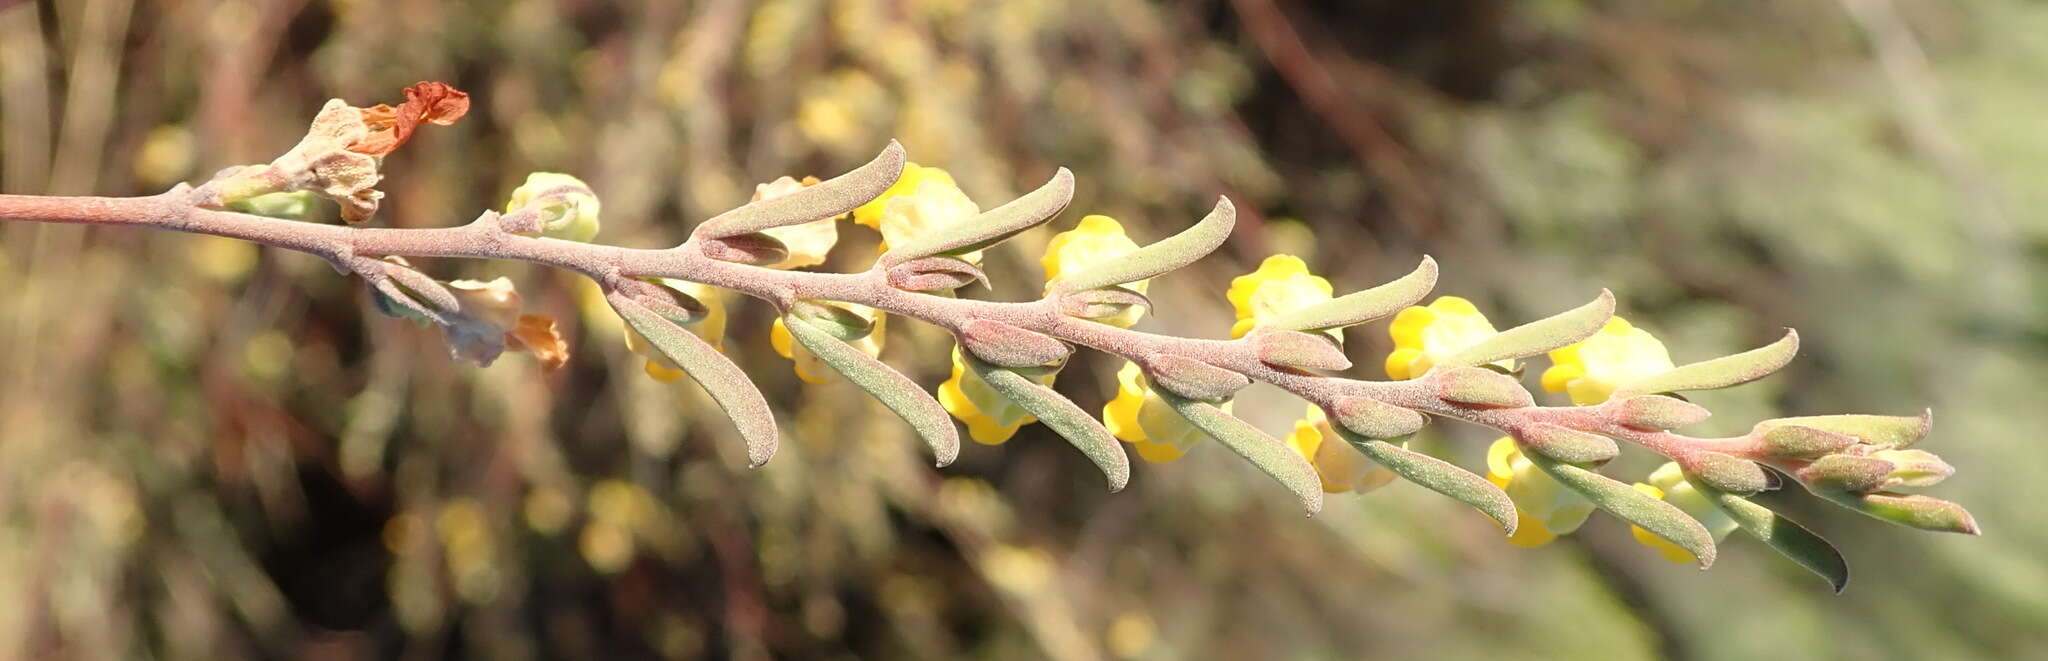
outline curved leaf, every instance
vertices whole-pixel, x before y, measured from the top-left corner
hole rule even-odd
[[[1074,192],[1073,174],[1063,167],[1058,169],[1052,179],[1039,188],[998,207],[979,214],[974,220],[927,232],[903,246],[893,246],[881,261],[885,265],[893,265],[928,256],[943,254],[962,254],[994,245],[1045,222],[1067,207]]]
[[[1433,289],[1438,277],[1438,267],[1433,258],[1425,255],[1417,268],[1409,274],[1388,283],[1284,314],[1264,325],[1270,328],[1303,331],[1312,331],[1344,327],[1364,323],[1393,314],[1421,300]]]
[[[989,364],[971,355],[962,354],[968,367],[1000,394],[1026,410],[1065,439],[1086,456],[1105,474],[1111,492],[1120,491],[1127,485],[1131,470],[1128,458],[1118,442],[1097,419],[1070,400],[1018,373]]]
[[[1844,590],[1849,579],[1849,567],[1839,551],[1827,540],[1769,509],[1740,496],[1719,491],[1694,481],[1693,487],[1706,495],[1747,533],[1763,542],[1803,567],[1827,580],[1837,595]]]
[[[1259,430],[1247,422],[1229,414],[1212,404],[1182,397],[1166,390],[1157,390],[1158,395],[1182,417],[1223,444],[1284,485],[1298,497],[1310,517],[1321,511],[1323,494],[1321,479],[1307,460],[1283,442]]]
[[[1670,503],[1643,493],[1630,486],[1581,467],[1555,461],[1537,454],[1530,453],[1523,455],[1541,470],[1610,513],[1671,542],[1681,548],[1694,554],[1703,570],[1712,565],[1716,557],[1716,548],[1713,538],[1703,525]]]
[[[1797,332],[1788,328],[1786,335],[1774,343],[1746,352],[1688,364],[1620,386],[1610,397],[1617,398],[1643,394],[1715,389],[1741,384],[1767,376],[1786,365],[1797,353],[1799,342]]]
[[[624,320],[651,344],[672,360],[705,389],[729,416],[746,443],[750,466],[758,467],[766,463],[776,451],[779,440],[773,412],[760,392],[738,366],[700,337],[673,323],[619,292],[607,293],[607,299]]]
[[[1234,205],[1226,198],[1221,198],[1214,209],[1195,225],[1175,235],[1125,255],[1119,259],[1095,266],[1069,276],[1062,276],[1058,286],[1065,291],[1077,291],[1095,289],[1149,278],[1186,266],[1218,248],[1230,235],[1235,219]]]
[[[1337,433],[1369,458],[1407,480],[1469,505],[1495,521],[1511,537],[1516,531],[1519,517],[1512,501],[1504,491],[1483,477],[1440,459],[1406,449],[1383,440],[1369,439],[1337,426]]]
[[[906,159],[903,147],[893,139],[884,150],[872,161],[842,175],[783,196],[759,200],[721,214],[699,225],[692,234],[706,238],[724,238],[782,226],[797,224],[844,214],[881,195],[899,178]]]
[[[873,396],[907,422],[931,447],[941,468],[957,459],[960,447],[958,432],[949,415],[938,401],[905,375],[839,339],[827,330],[795,316],[785,316],[785,325],[793,338],[827,364]]]
[[[1904,449],[1916,444],[1926,436],[1931,428],[1931,409],[1926,409],[1920,416],[1900,416],[1849,414],[1792,417],[1767,420],[1756,426],[1767,434],[1783,426],[1799,426],[1852,436],[1864,443],[1887,449]]]
[[[1581,341],[1599,331],[1613,315],[1615,301],[1611,292],[1604,289],[1594,301],[1552,316],[1503,331],[1461,351],[1439,363],[1445,366],[1475,366],[1507,359],[1536,355]]]

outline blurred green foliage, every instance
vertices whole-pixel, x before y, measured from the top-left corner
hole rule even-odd
[[[1985,537],[1918,535],[1804,499],[1783,499],[1796,517],[1844,545],[1858,577],[1840,598],[1763,548],[1735,541],[1709,574],[1662,562],[1608,517],[1541,551],[1511,549],[1484,519],[1412,485],[1336,499],[1312,521],[1261,475],[1222,451],[1140,468],[1129,492],[1108,496],[1087,461],[1041,428],[936,472],[906,427],[847,384],[803,385],[769,349],[764,311],[736,300],[726,346],[784,408],[788,440],[774,463],[749,472],[734,434],[698,391],[644,379],[613,318],[571,277],[514,264],[422,263],[439,277],[512,275],[535,306],[562,316],[579,355],[554,374],[519,356],[480,371],[452,363],[434,334],[372,314],[360,289],[311,258],[195,236],[8,223],[0,239],[0,655],[8,658],[711,657],[1268,658],[2027,658],[2048,656],[2048,533],[2034,509],[2048,494],[2019,469],[2045,460],[2041,378],[2048,359],[2048,131],[2035,119],[2048,102],[2048,7],[2020,0],[1943,4],[1864,0],[1773,2],[1225,2],[884,0],[651,1],[82,0],[0,4],[0,191],[142,195],[287,149],[325,98],[387,103],[414,80],[447,80],[477,97],[470,118],[417,139],[387,161],[385,223],[408,228],[457,224],[495,206],[532,170],[575,172],[604,196],[606,242],[661,247],[778,175],[835,174],[899,137],[917,162],[945,166],[984,207],[1010,198],[1065,164],[1080,177],[1075,213],[1108,213],[1151,239],[1186,225],[1219,193],[1235,198],[1246,219],[1226,253],[1154,285],[1155,329],[1220,337],[1229,326],[1220,284],[1272,251],[1294,252],[1345,289],[1400,275],[1426,251],[1445,263],[1444,286],[1510,323],[1550,313],[1613,286],[1628,318],[1666,338],[1680,362],[1754,346],[1795,325],[1807,339],[1803,358],[1770,382],[1696,398],[1718,413],[1708,430],[1734,433],[1776,413],[1938,410],[1933,446],[1966,474],[1941,493],[1972,508]],[[926,384],[944,378],[943,334],[903,322],[883,356]],[[1041,229],[988,256],[997,296],[1036,295]],[[1061,388],[1092,408],[1113,391],[1113,364],[1091,358],[1069,370]],[[1286,428],[1298,404],[1255,391],[1237,409],[1271,431]],[[1459,429],[1419,444],[1476,466],[1488,435]],[[832,266],[866,266],[873,235],[851,229]],[[1366,372],[1389,345],[1377,324],[1352,335]],[[1653,463],[1634,455],[1609,472],[1640,477]]]

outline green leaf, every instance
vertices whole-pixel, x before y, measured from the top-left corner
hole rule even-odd
[[[1842,433],[1798,424],[1779,424],[1783,420],[1761,422],[1753,428],[1751,434],[1760,437],[1764,448],[1771,456],[1797,458],[1814,458],[1841,451],[1858,443],[1857,437]]]
[[[883,265],[889,266],[924,257],[943,254],[962,254],[994,245],[1045,222],[1064,209],[1071,200],[1074,190],[1073,174],[1065,168],[1059,168],[1051,180],[1039,188],[1005,204],[980,214],[974,220],[928,231],[903,246],[893,246],[882,259]]]
[[[1310,517],[1319,512],[1324,502],[1321,480],[1310,463],[1291,447],[1242,420],[1209,403],[1186,398],[1162,389],[1154,391],[1182,417],[1280,482],[1297,496]]]
[[[1896,466],[1890,461],[1873,457],[1834,454],[1822,457],[1796,472],[1796,477],[1813,492],[1831,492],[1835,491],[1857,493],[1871,491],[1880,487]]]
[[[895,183],[902,171],[906,158],[903,147],[893,139],[886,148],[872,161],[840,176],[779,197],[759,200],[721,214],[699,225],[694,232],[694,236],[708,239],[725,238],[777,227],[802,223],[844,214],[879,196]]]
[[[828,330],[793,316],[785,317],[785,325],[795,340],[906,421],[932,448],[940,468],[949,465],[957,458],[960,447],[958,432],[951,418],[940,403],[908,377],[836,337]]]
[[[1977,536],[1981,531],[1974,519],[1963,507],[1955,503],[1921,495],[1884,492],[1867,494],[1831,492],[1822,494],[1831,501],[1875,518],[1919,529],[1940,532],[1954,532]]]
[[[772,457],[778,446],[778,433],[773,412],[760,392],[737,365],[698,336],[664,318],[619,292],[607,292],[607,299],[628,325],[674,362],[705,389],[729,416],[746,443],[750,466],[759,467]]]
[[[1357,325],[1390,315],[1421,300],[1433,289],[1438,277],[1438,267],[1433,258],[1425,256],[1414,272],[1388,283],[1284,314],[1269,322],[1265,326],[1278,329],[1305,331],[1313,331]]]
[[[1793,417],[1768,420],[1758,424],[1756,428],[1768,432],[1787,425],[1806,427],[1855,437],[1862,442],[1888,449],[1903,449],[1918,443],[1931,429],[1931,409],[1926,409],[1920,416],[1895,416],[1852,414]]]
[[[1776,342],[1747,352],[1684,365],[1662,373],[1640,379],[1621,386],[1610,396],[1616,398],[1646,394],[1715,389],[1741,384],[1767,376],[1786,365],[1797,353],[1799,341],[1796,331],[1788,329],[1786,335]]]
[[[1541,470],[1589,500],[1602,509],[1671,542],[1678,547],[1694,554],[1703,570],[1711,565],[1717,556],[1713,538],[1703,525],[1672,504],[1638,491],[1632,487],[1581,467],[1556,461],[1533,453],[1525,453],[1525,457]]]
[[[1407,480],[1469,505],[1497,522],[1508,536],[1516,532],[1518,520],[1516,508],[1506,493],[1483,477],[1437,458],[1411,451],[1386,441],[1365,437],[1336,426],[1337,433],[1369,458]]]
[[[1222,198],[1210,213],[1195,225],[1173,236],[1139,249],[1120,258],[1061,278],[1057,286],[1068,292],[1096,289],[1149,278],[1186,266],[1218,248],[1229,236],[1234,225],[1235,208],[1227,198]]]
[[[1523,428],[1519,439],[1521,448],[1528,453],[1540,455],[1564,463],[1582,465],[1604,463],[1618,455],[1619,449],[1616,443],[1609,437],[1547,423],[1536,423]]]
[[[1763,506],[1737,495],[1718,491],[1706,485],[1695,482],[1693,487],[1706,495],[1747,533],[1762,541],[1796,563],[1827,580],[1838,595],[1844,590],[1849,580],[1849,568],[1841,554],[1830,542],[1796,523]]]
[[[1584,340],[1600,330],[1613,315],[1615,301],[1611,292],[1603,289],[1595,300],[1579,307],[1498,333],[1449,357],[1439,364],[1447,366],[1472,366],[1539,354]]]
[[[1011,370],[996,366],[970,355],[962,355],[968,367],[1000,394],[1024,409],[1064,438],[1093,462],[1105,474],[1111,492],[1121,491],[1127,484],[1130,476],[1130,463],[1120,444],[1095,417],[1055,391]]]

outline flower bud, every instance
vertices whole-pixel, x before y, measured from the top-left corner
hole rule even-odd
[[[874,328],[873,322],[861,315],[842,307],[800,300],[793,303],[789,314],[797,319],[823,330],[835,338],[843,341],[850,342],[866,337]]]
[[[1209,402],[1220,402],[1250,384],[1250,379],[1244,375],[1197,360],[1171,354],[1158,353],[1146,356],[1142,362],[1147,375],[1156,386],[1183,397]]]
[[[992,364],[1004,367],[1034,367],[1065,360],[1073,351],[1073,346],[1052,337],[1000,322],[985,320],[975,320],[963,326],[958,336],[962,345],[977,358]]]
[[[1489,369],[1478,367],[1458,367],[1442,373],[1438,378],[1441,398],[1449,401],[1472,405],[1499,407],[1525,407],[1533,405],[1533,397],[1512,378]]]
[[[1752,434],[1761,434],[1761,441],[1766,451],[1772,456],[1790,458],[1813,458],[1836,453],[1856,444],[1857,438],[1842,433],[1801,425],[1778,425],[1767,422],[1758,425]]]
[[[1520,446],[1526,451],[1557,461],[1571,464],[1586,465],[1600,464],[1613,459],[1620,452],[1615,442],[1607,437],[1546,423],[1539,423],[1527,426],[1519,435]]]
[[[507,204],[507,215],[531,208],[539,214],[541,222],[540,236],[583,242],[593,239],[600,229],[599,215],[602,205],[591,188],[578,178],[561,173],[536,172],[529,175],[524,184],[514,190]]]
[[[787,249],[778,239],[763,233],[756,232],[724,237],[702,239],[701,247],[704,254],[716,260],[758,266],[764,266],[784,261],[788,255]]]
[[[1669,430],[1701,422],[1710,416],[1710,412],[1702,407],[1673,397],[1658,395],[1645,395],[1618,400],[1611,405],[1620,424],[1643,429]]]
[[[1836,454],[1823,457],[1797,472],[1797,478],[1816,490],[1858,493],[1873,491],[1881,486],[1896,467],[1891,462],[1873,457],[1866,457],[1843,454]]]
[[[1369,439],[1387,439],[1403,437],[1418,431],[1427,423],[1422,414],[1412,410],[1364,397],[1349,397],[1336,402],[1332,416],[1344,429]]]
[[[1717,490],[1740,495],[1749,495],[1771,488],[1771,478],[1764,468],[1753,461],[1717,452],[1695,452],[1683,457],[1680,462],[1686,474]]]
[[[1253,336],[1252,341],[1256,352],[1262,362],[1286,367],[1338,371],[1347,369],[1353,365],[1338,345],[1327,336],[1293,331],[1265,331]]]
[[[1925,450],[1884,450],[1873,453],[1872,457],[1891,462],[1894,466],[1893,470],[1887,475],[1881,488],[1890,489],[1901,487],[1920,488],[1935,485],[1954,473],[1954,468],[1939,457]]]

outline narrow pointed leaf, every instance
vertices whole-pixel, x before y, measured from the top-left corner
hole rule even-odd
[[[958,456],[960,444],[957,428],[941,404],[916,383],[903,374],[841,340],[825,329],[796,317],[785,317],[785,325],[793,338],[827,364],[874,397],[908,423],[931,446],[940,467],[950,465]]]
[[[1234,205],[1224,197],[1210,213],[1195,225],[1173,236],[1139,249],[1116,260],[1089,268],[1075,274],[1061,278],[1059,286],[1066,291],[1090,290],[1150,278],[1188,265],[1218,248],[1230,235],[1235,219]]]
[[[1769,420],[1759,424],[1758,428],[1766,431],[1788,425],[1794,425],[1852,436],[1862,442],[1888,449],[1903,449],[1918,443],[1931,429],[1931,409],[1926,409],[1920,416],[1895,416],[1851,414],[1794,417]]]
[[[1738,495],[1717,491],[1703,484],[1694,483],[1695,488],[1707,495],[1747,533],[1765,543],[1791,560],[1828,581],[1838,595],[1844,590],[1849,580],[1849,567],[1840,552],[1827,540],[1771,510]]]
[[[746,443],[750,465],[756,468],[766,463],[776,451],[779,441],[774,415],[762,394],[739,367],[703,339],[618,292],[610,292],[607,297],[613,307],[628,324],[651,344],[672,360],[705,389],[727,414]]]
[[[1971,514],[1961,506],[1955,503],[1922,495],[1890,493],[1852,494],[1836,492],[1823,495],[1835,503],[1878,519],[1924,530],[1979,535],[1981,531]]]
[[[1337,433],[1369,458],[1407,480],[1471,506],[1495,521],[1511,537],[1516,531],[1518,520],[1516,508],[1506,493],[1483,477],[1440,459],[1406,449],[1386,441],[1364,437],[1342,428],[1336,428]]]
[[[1186,420],[1223,444],[1281,483],[1298,497],[1310,517],[1319,512],[1324,502],[1321,480],[1309,462],[1283,442],[1259,430],[1249,423],[1225,412],[1212,404],[1183,397],[1161,389],[1158,395]]]
[[[944,254],[960,254],[992,246],[1047,221],[1065,208],[1071,200],[1074,190],[1073,174],[1064,167],[1058,169],[1052,179],[1041,187],[1010,202],[980,214],[973,221],[933,230],[902,246],[893,246],[883,259],[884,265],[893,265],[928,256]]]
[[[1271,328],[1305,331],[1311,331],[1345,327],[1364,323],[1393,314],[1419,301],[1433,289],[1438,277],[1438,267],[1433,258],[1425,256],[1417,268],[1408,275],[1379,286],[1284,314],[1264,325]]]
[[[1061,436],[1092,461],[1106,475],[1110,492],[1120,491],[1127,485],[1131,472],[1129,460],[1120,444],[1095,417],[1055,391],[1013,371],[996,366],[966,354],[965,361],[971,369],[1001,395],[1023,408]]]
[[[1786,365],[1797,353],[1799,341],[1796,331],[1788,329],[1785,336],[1772,344],[1742,353],[1684,365],[1657,375],[1646,377],[1619,387],[1611,396],[1616,398],[1645,394],[1716,389],[1745,383],[1767,376]]]
[[[1703,570],[1712,565],[1716,557],[1716,548],[1712,536],[1703,525],[1672,504],[1641,492],[1632,487],[1590,470],[1531,453],[1523,455],[1541,470],[1613,515],[1657,535],[1694,554]]]
[[[1459,352],[1440,364],[1450,366],[1471,366],[1539,354],[1575,343],[1593,335],[1612,317],[1615,303],[1612,293],[1604,288],[1594,301],[1559,314],[1506,330]]]
[[[723,238],[832,217],[846,213],[879,196],[895,183],[904,167],[905,153],[901,145],[894,140],[872,161],[840,176],[779,197],[760,200],[723,213],[699,225],[693,234],[705,238]]]

